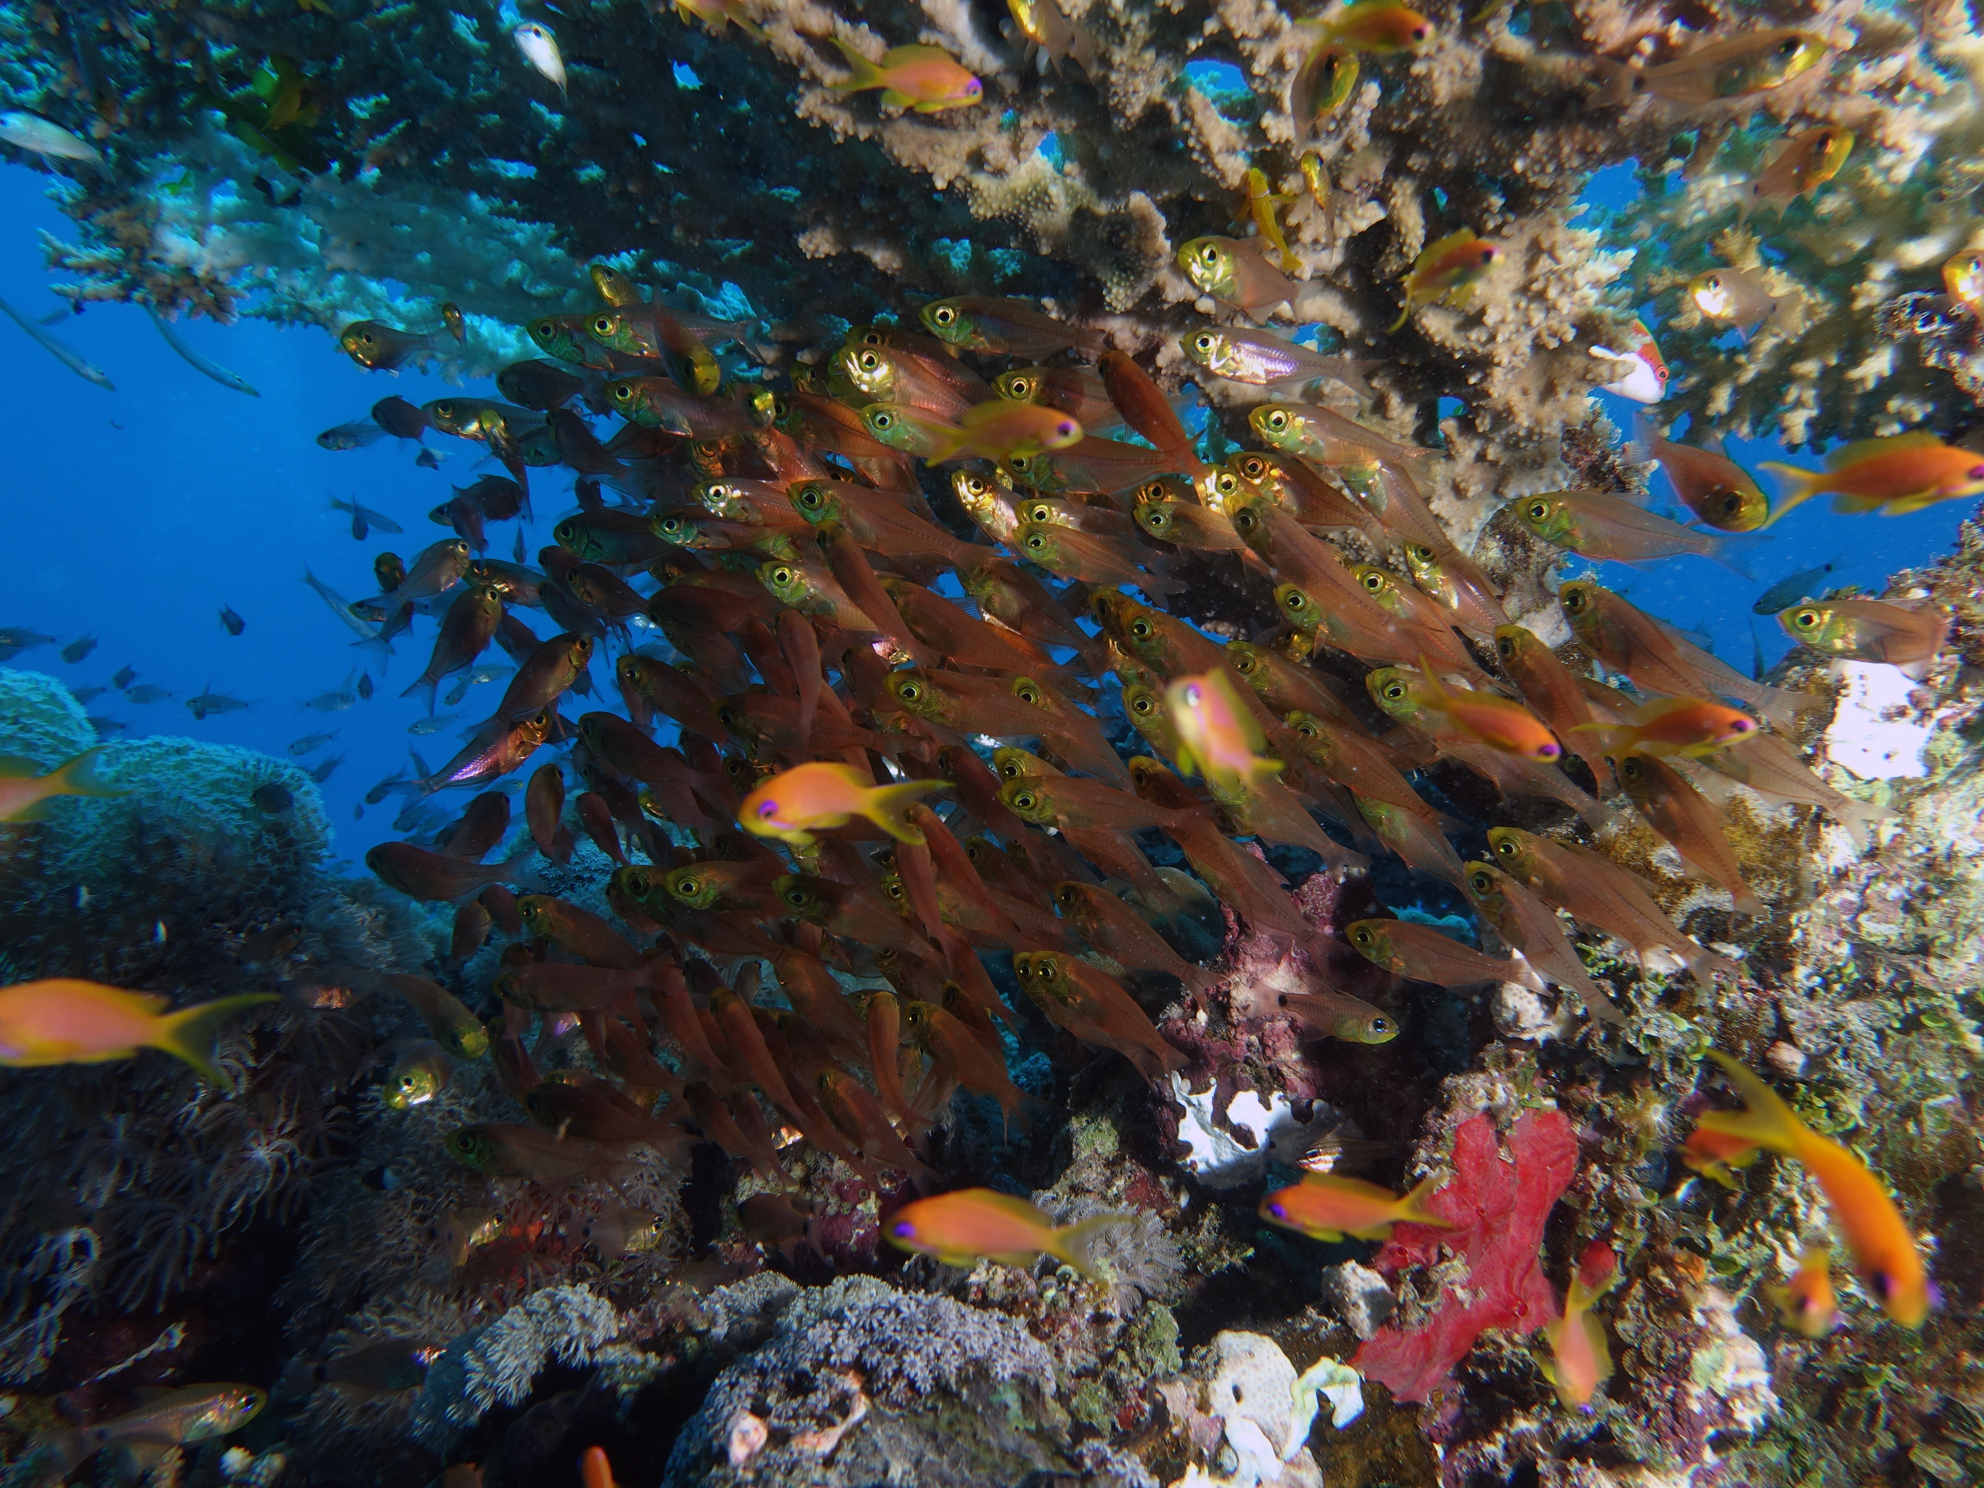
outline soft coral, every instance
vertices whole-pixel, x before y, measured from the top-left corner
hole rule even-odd
[[[1487,1115],[1473,1116],[1456,1130],[1453,1153],[1454,1179],[1429,1198],[1425,1207],[1454,1228],[1401,1224],[1372,1263],[1389,1277],[1412,1265],[1434,1263],[1443,1247],[1466,1258],[1470,1272],[1465,1284],[1447,1288],[1437,1309],[1415,1328],[1385,1328],[1362,1346],[1353,1363],[1367,1377],[1384,1383],[1398,1401],[1418,1403],[1444,1382],[1483,1331],[1496,1326],[1527,1334],[1554,1321],[1558,1311],[1554,1294],[1538,1263],[1540,1243],[1548,1214],[1576,1174],[1579,1147],[1570,1123],[1559,1111],[1525,1111],[1510,1133],[1506,1156]]]

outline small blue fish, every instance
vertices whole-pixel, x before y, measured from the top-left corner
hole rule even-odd
[[[1838,569],[1840,560],[1836,559],[1820,566],[1791,575],[1768,588],[1752,605],[1753,613],[1761,615],[1773,615],[1815,594],[1824,586],[1821,581]]]

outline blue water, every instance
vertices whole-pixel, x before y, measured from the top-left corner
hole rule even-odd
[[[310,734],[338,730],[337,740],[300,763],[347,756],[323,787],[342,857],[390,837],[395,800],[353,815],[374,783],[407,770],[409,745],[438,766],[500,697],[501,681],[471,689],[456,723],[423,738],[406,732],[426,711],[421,700],[398,695],[422,670],[434,631],[427,620],[401,641],[374,697],[340,713],[302,710],[302,701],[339,688],[366,661],[349,632],[301,580],[305,564],[349,600],[376,592],[371,559],[385,546],[408,557],[449,532],[426,515],[478,474],[497,469],[476,445],[430,433],[441,470],[416,467],[413,448],[388,439],[360,451],[327,452],[313,442],[320,430],[355,419],[389,393],[419,403],[449,390],[438,378],[363,372],[318,328],[180,320],[181,335],[261,391],[251,399],[203,377],[166,345],[139,307],[110,304],[64,320],[54,331],[112,376],[118,391],[106,392],[73,377],[9,322],[0,322],[0,397],[15,427],[9,473],[10,583],[0,622],[56,635],[57,645],[21,653],[10,665],[50,671],[74,688],[106,684],[121,665],[177,696],[145,707],[106,691],[89,710],[129,725],[127,735],[184,734],[288,756],[287,745]],[[1838,560],[1829,582],[1878,588],[1886,575],[1947,548],[1968,503],[1951,503],[1907,518],[1839,517],[1817,503],[1800,509],[1753,552],[1755,583],[1694,557],[1637,568],[1603,565],[1602,579],[1678,626],[1707,635],[1718,654],[1747,671],[1754,628],[1770,661],[1789,648],[1773,620],[1751,616],[1751,600],[1785,574]],[[59,309],[35,232],[69,238],[69,224],[43,195],[44,176],[0,165],[0,295],[33,316]],[[537,525],[525,539],[532,556],[569,502],[569,472],[534,472]],[[328,509],[328,496],[355,497],[399,522],[406,533],[353,541],[348,516]],[[253,709],[194,721],[183,700],[208,687],[254,703]],[[1731,451],[1741,462],[1793,458],[1771,442],[1737,441]],[[80,664],[63,663],[58,648],[87,633],[102,639]],[[229,637],[216,616],[225,603],[248,621],[244,636]],[[513,526],[491,526],[491,554],[508,557]],[[1633,406],[1599,394],[1623,428]]]

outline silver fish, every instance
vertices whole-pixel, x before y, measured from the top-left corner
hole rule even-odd
[[[107,390],[115,392],[115,387],[109,376],[39,324],[16,309],[4,300],[0,298],[0,310],[13,320],[48,352],[83,379]]]
[[[169,346],[198,371],[224,386],[247,395],[259,397],[259,392],[240,376],[220,366],[191,346],[178,333],[150,304],[145,309]]]
[[[0,140],[46,157],[74,160],[100,166],[105,161],[98,148],[66,128],[31,113],[10,111],[0,114]]]

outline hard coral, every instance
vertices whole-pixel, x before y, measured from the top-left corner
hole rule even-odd
[[[1436,1306],[1413,1325],[1382,1328],[1355,1356],[1354,1365],[1368,1378],[1384,1383],[1401,1402],[1422,1402],[1441,1386],[1487,1328],[1505,1328],[1528,1334],[1557,1317],[1556,1297],[1539,1264],[1540,1243],[1549,1214],[1576,1174],[1579,1144],[1568,1119],[1561,1112],[1530,1110],[1520,1116],[1502,1144],[1488,1115],[1475,1115],[1456,1129],[1451,1160],[1455,1176],[1426,1202],[1427,1211],[1453,1225],[1451,1229],[1400,1224],[1372,1264],[1392,1277],[1412,1266],[1433,1266],[1445,1250],[1466,1261],[1465,1274],[1450,1277]]]

